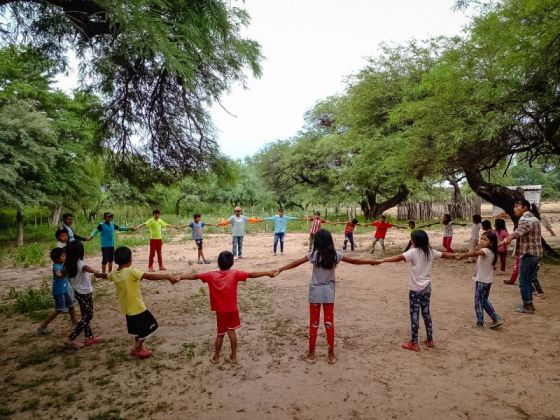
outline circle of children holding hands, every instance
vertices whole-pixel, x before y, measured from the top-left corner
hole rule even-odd
[[[473,216],[469,253],[450,253],[453,223],[447,214],[444,218],[443,253],[431,248],[428,234],[409,221],[410,242],[402,254],[380,259],[361,259],[348,256],[336,250],[331,233],[321,228],[322,223],[331,223],[321,218],[317,211],[311,219],[300,219],[285,215],[282,208],[277,215],[263,219],[243,217],[240,207],[235,208],[235,214],[226,221],[213,225],[202,222],[200,213],[195,214],[193,222],[184,226],[172,226],[162,221],[159,210],[154,210],[152,218],[139,226],[130,228],[117,226],[112,222],[113,214],[105,213],[103,222],[87,237],[79,237],[72,228],[72,214],[64,214],[64,225],[56,231],[57,247],[50,252],[53,265],[53,280],[52,291],[56,309],[38,328],[39,334],[49,334],[48,324],[61,313],[69,312],[73,325],[65,341],[67,345],[77,349],[101,343],[102,337],[94,335],[91,325],[94,313],[92,276],[114,282],[121,311],[125,318],[128,333],[134,337],[134,344],[130,349],[130,355],[143,359],[151,356],[152,352],[143,346],[145,342],[158,328],[158,323],[143,301],[140,285],[141,280],[178,282],[182,280],[200,280],[208,285],[210,298],[210,309],[216,313],[217,330],[214,353],[210,360],[214,364],[219,363],[224,337],[228,334],[231,350],[228,360],[237,364],[237,342],[236,329],[241,326],[237,297],[237,284],[250,278],[273,277],[304,264],[311,263],[311,277],[308,294],[309,310],[309,342],[307,355],[302,357],[308,363],[316,363],[315,350],[322,306],[328,349],[327,363],[336,364],[334,310],[337,266],[341,262],[358,265],[377,265],[386,263],[405,262],[409,265],[409,306],[411,337],[402,344],[403,349],[419,351],[419,326],[421,313],[426,333],[424,343],[429,349],[435,346],[430,308],[432,271],[433,261],[439,259],[476,259],[476,268],[473,277],[476,327],[484,327],[484,312],[491,318],[490,328],[495,329],[504,324],[489,299],[496,264],[500,259],[500,272],[505,273],[507,247],[513,240],[517,240],[515,275],[519,280],[522,304],[515,309],[518,313],[531,314],[535,311],[532,301],[532,289],[537,289],[537,296],[545,297],[536,276],[542,251],[540,241],[541,235],[538,212],[524,199],[515,203],[515,214],[520,217],[517,229],[509,235],[502,219],[496,219],[495,230],[483,223],[478,215]],[[167,227],[192,228],[192,238],[197,246],[199,264],[210,263],[203,255],[203,230],[205,226],[231,226],[232,238],[232,252],[222,251],[217,260],[219,270],[181,275],[152,273],[154,258],[157,254],[160,271],[165,269],[161,255],[162,245],[161,229]],[[242,258],[245,224],[266,221],[274,222],[273,252],[276,256],[279,243],[281,255],[284,251],[284,239],[288,221],[295,220],[311,220],[309,252],[299,259],[273,270],[249,272],[233,269],[235,259]],[[133,231],[144,226],[150,228],[150,252],[148,273],[133,267],[132,252],[128,247],[115,247],[115,231]],[[97,271],[84,260],[84,248],[81,241],[91,240],[96,235],[101,235],[102,271]],[[377,229],[372,248],[374,253],[376,243],[380,241],[383,253],[385,233],[393,226],[382,217],[371,224]],[[349,244],[354,251],[353,232],[358,223],[355,218],[347,222],[338,222],[332,224],[345,224],[343,251]],[[78,322],[74,308],[74,299],[79,303],[81,317]],[[119,266],[116,271],[111,270],[113,261]],[[506,284],[512,284],[517,280],[513,276]],[[86,341],[77,340],[83,332]]]

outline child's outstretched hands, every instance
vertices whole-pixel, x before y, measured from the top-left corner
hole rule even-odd
[[[456,259],[459,260],[460,260],[468,256],[468,254],[464,253],[456,253],[455,256]]]
[[[383,260],[381,259],[371,259],[369,264],[373,266],[382,264],[383,262]]]
[[[269,277],[273,278],[277,276],[281,273],[281,271],[277,269],[278,270],[274,270],[270,273],[273,274]]]

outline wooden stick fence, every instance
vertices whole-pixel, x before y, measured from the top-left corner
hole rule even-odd
[[[403,202],[398,205],[397,212],[397,220],[430,220],[436,218],[440,218],[445,214],[450,214],[453,219],[471,219],[474,214],[480,214],[481,210],[481,200],[475,198],[452,203],[420,202],[416,203],[412,202]]]

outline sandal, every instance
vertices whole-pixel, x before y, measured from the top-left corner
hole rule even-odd
[[[425,340],[424,342],[428,348],[434,348],[435,346],[435,345],[433,340]]]
[[[528,309],[522,305],[520,305],[515,308],[515,310],[516,312],[524,314],[534,314],[534,310]]]
[[[402,344],[402,348],[405,349],[418,352],[420,351],[419,345],[410,341],[409,341]]]

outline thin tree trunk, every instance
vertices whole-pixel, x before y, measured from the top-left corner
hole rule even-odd
[[[62,208],[62,205],[58,204],[53,208],[49,222],[49,225],[52,227],[57,226],[59,222]]]
[[[24,217],[22,211],[18,209],[16,212],[17,237],[17,244],[18,248],[23,246],[24,236],[24,229],[23,231],[24,223],[23,225]]]

